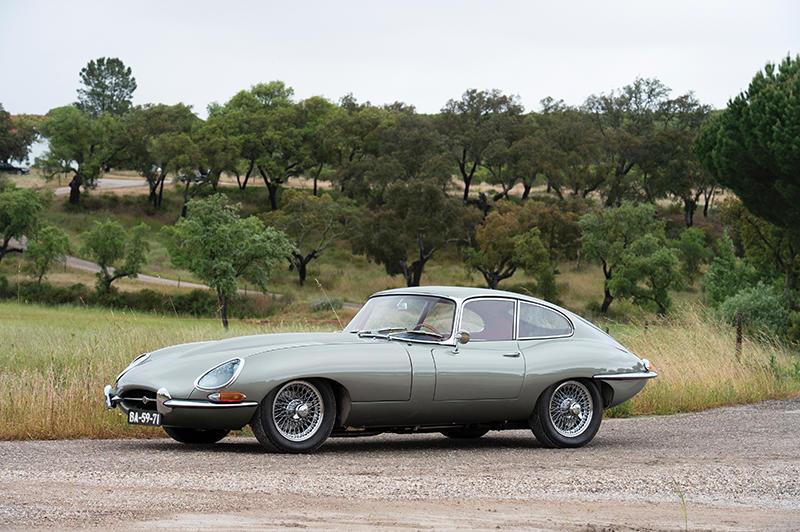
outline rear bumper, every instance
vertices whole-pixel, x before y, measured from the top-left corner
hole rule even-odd
[[[164,387],[156,392],[156,411],[162,415],[162,425],[203,429],[221,428],[238,429],[249,423],[258,406],[258,402],[248,401],[237,403],[216,403],[204,400],[174,399]],[[123,398],[114,392],[112,386],[106,385],[104,389],[105,405],[108,410],[118,407],[127,414],[131,409],[126,406]]]
[[[612,391],[611,402],[605,407],[612,407],[622,403],[630,399],[641,391],[649,380],[658,376],[657,372],[650,370],[651,371],[608,374],[598,374],[593,377],[596,381],[600,381],[607,385]]]

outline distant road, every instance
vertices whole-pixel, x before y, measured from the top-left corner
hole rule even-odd
[[[122,188],[144,187],[148,184],[146,180],[142,179],[130,179],[108,178],[99,178],[97,184],[97,189],[104,190]],[[55,189],[54,195],[59,196],[68,195],[70,191],[70,186],[64,186]]]

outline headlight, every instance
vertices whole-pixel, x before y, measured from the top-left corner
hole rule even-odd
[[[115,382],[119,380],[124,374],[134,367],[142,363],[148,359],[150,355],[149,353],[144,353],[133,360],[116,378]]]
[[[212,368],[199,377],[195,382],[195,387],[204,390],[213,390],[225,387],[234,381],[243,367],[243,361],[240,357],[225,362]]]

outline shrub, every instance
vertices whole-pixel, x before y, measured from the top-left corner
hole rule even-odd
[[[719,307],[719,311],[725,321],[732,324],[736,322],[737,314],[741,313],[744,326],[749,332],[766,332],[773,334],[782,335],[786,333],[791,323],[790,311],[782,293],[760,282],[756,286],[745,288],[725,300]]]
[[[735,256],[734,244],[731,238],[726,233],[718,242],[719,253],[713,260],[709,269],[704,276],[702,282],[703,287],[707,294],[708,303],[712,306],[717,306],[728,298],[747,287],[755,276],[754,272],[745,265],[743,261]]]
[[[318,298],[314,299],[309,302],[309,307],[311,311],[316,312],[320,312],[332,309],[336,310],[341,309],[343,305],[342,300],[335,297],[330,299],[326,298]]]

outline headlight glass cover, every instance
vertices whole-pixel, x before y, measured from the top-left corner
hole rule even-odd
[[[195,383],[196,387],[203,390],[213,390],[222,388],[233,382],[240,372],[243,365],[243,359],[237,358],[222,363],[214,367],[206,372],[197,379]]]

